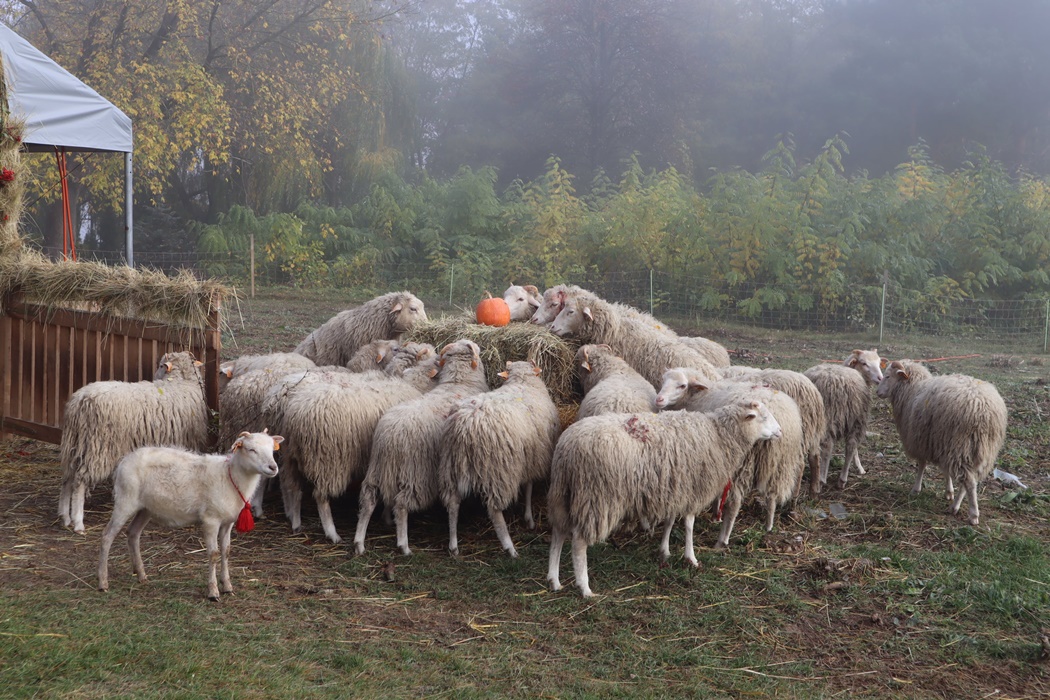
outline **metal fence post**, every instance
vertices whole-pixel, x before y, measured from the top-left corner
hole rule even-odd
[[[250,292],[251,298],[255,298],[255,249],[254,232],[250,236]]]
[[[1046,304],[1046,312],[1044,330],[1044,355],[1048,349],[1048,340],[1050,340],[1050,299],[1047,299]]]
[[[450,266],[450,277],[449,300],[449,305],[452,306],[453,295],[454,273],[454,264]]]
[[[886,273],[884,273],[883,280],[882,300],[881,301],[879,332],[879,346],[881,347],[883,343],[884,325],[885,311],[887,288],[887,282]]]
[[[653,291],[653,271],[654,270],[650,269],[650,293],[649,297],[650,315],[653,315],[654,308]]]

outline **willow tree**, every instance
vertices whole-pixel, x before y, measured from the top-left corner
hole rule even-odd
[[[234,203],[265,211],[292,207],[302,198],[320,198],[343,180],[333,172],[372,153],[384,153],[390,146],[385,105],[395,100],[379,31],[382,18],[368,4],[354,0],[138,0],[3,0],[0,5],[23,35],[128,113],[134,121],[138,201],[172,208],[185,218],[212,222]],[[93,157],[79,179],[90,192],[90,207],[101,208],[116,201],[119,163]],[[398,102],[399,114],[408,107]]]

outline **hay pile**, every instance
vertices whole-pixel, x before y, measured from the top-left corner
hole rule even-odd
[[[214,281],[200,281],[186,271],[170,278],[161,272],[109,266],[92,262],[50,261],[39,253],[25,247],[17,229],[22,213],[25,187],[28,176],[20,158],[24,123],[11,117],[8,111],[7,88],[3,75],[3,57],[0,55],[0,314],[8,294],[22,294],[25,300],[52,308],[69,308],[103,312],[114,316],[203,328],[207,328],[211,307],[234,295],[233,289]]]
[[[579,396],[575,388],[573,363],[578,345],[550,333],[546,328],[526,323],[512,323],[503,327],[493,327],[474,323],[472,316],[462,315],[441,318],[415,327],[406,335],[405,340],[430,343],[439,350],[445,345],[465,337],[479,345],[489,385],[496,388],[502,382],[496,375],[505,368],[507,361],[533,360],[542,370],[542,375],[554,401],[561,407],[578,404]]]

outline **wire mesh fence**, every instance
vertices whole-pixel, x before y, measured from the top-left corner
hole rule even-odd
[[[1005,339],[1046,353],[1050,342],[1050,298],[1009,299],[942,298],[896,287],[891,283],[867,286],[857,285],[831,303],[773,285],[716,285],[700,277],[655,271],[629,272],[611,270],[590,272],[579,279],[568,280],[613,301],[625,303],[682,325],[703,329],[726,323],[770,329],[815,330],[869,335],[878,342],[902,335],[926,335]],[[378,291],[409,289],[427,304],[440,308],[472,308],[487,290],[498,296],[509,283],[529,284],[530,280],[511,279],[505,271],[479,271],[408,263],[374,266],[349,270],[333,265],[322,269],[318,284]],[[253,265],[243,253],[217,254],[135,251],[136,266],[171,272],[185,268],[202,277],[220,277],[246,291]],[[254,266],[254,284],[259,287],[294,284],[294,277],[277,266],[260,263]],[[79,257],[114,264],[126,263],[121,251],[83,251]]]

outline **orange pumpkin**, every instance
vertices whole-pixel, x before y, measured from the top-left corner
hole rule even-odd
[[[488,292],[486,292],[487,297],[479,302],[476,308],[476,319],[479,324],[494,326],[506,326],[510,321],[510,310],[508,305],[504,299],[500,298],[495,298]]]

